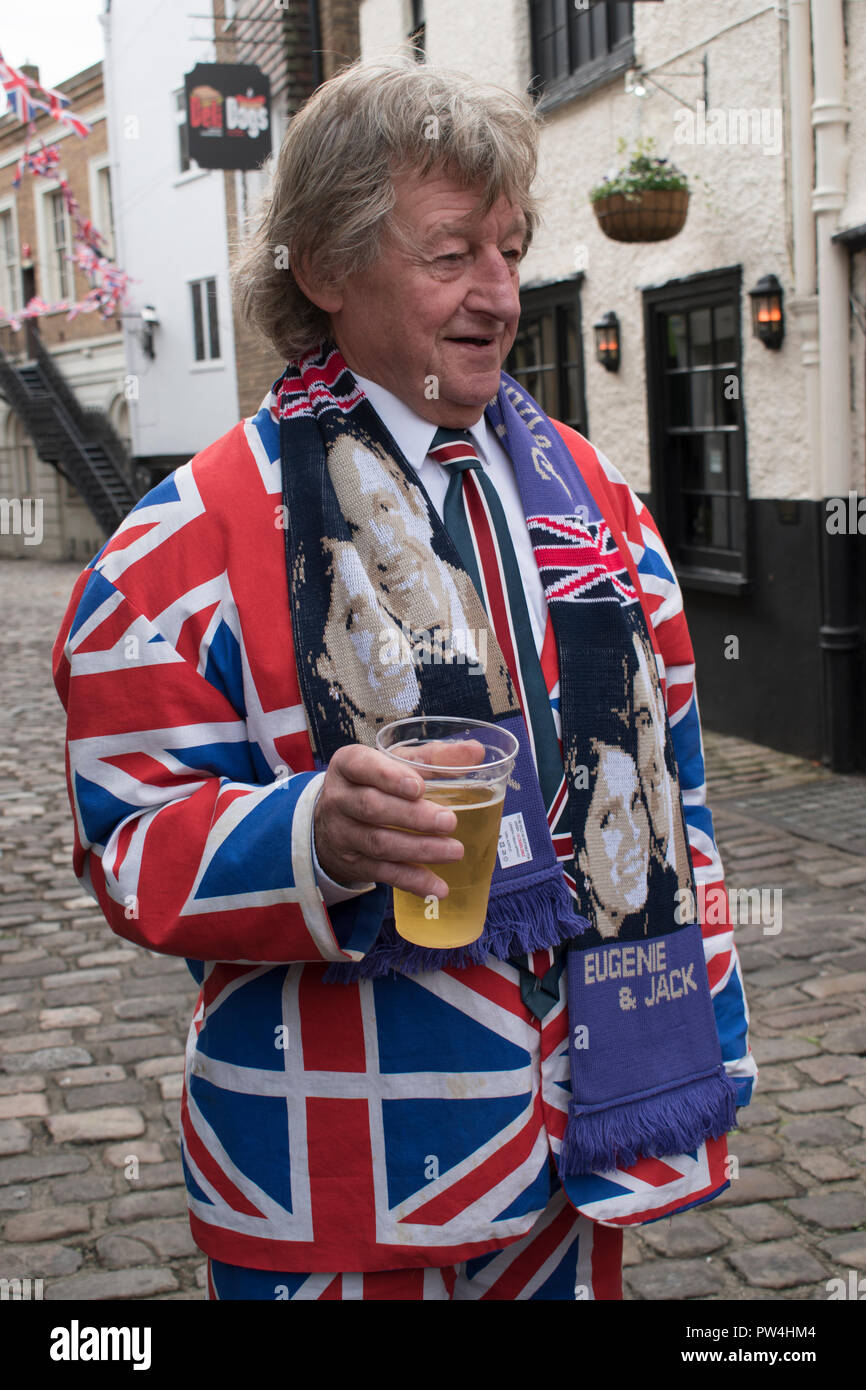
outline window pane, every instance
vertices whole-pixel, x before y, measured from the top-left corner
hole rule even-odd
[[[710,544],[714,547],[722,549],[730,549],[730,538],[729,515],[730,503],[728,497],[711,497],[710,502]]]
[[[666,320],[666,345],[667,355],[666,366],[670,368],[675,367],[684,368],[688,366],[688,348],[686,318],[684,314],[669,314]]]
[[[0,306],[14,313],[20,307],[19,274],[17,251],[13,234],[13,222],[11,210],[0,214]]]
[[[185,90],[181,89],[176,94],[179,146],[179,160],[180,172],[185,172],[190,169],[188,128],[186,118],[186,105]]]
[[[580,374],[578,365],[568,367],[566,374],[566,387],[567,397],[563,405],[563,417],[567,423],[573,424],[573,422],[578,421],[580,416]]]
[[[705,485],[708,490],[714,491],[720,489],[728,490],[729,486],[726,453],[726,435],[719,433],[704,435]]]
[[[675,455],[680,459],[680,485],[683,489],[703,491],[705,486],[704,463],[699,440],[694,436],[680,436],[675,439],[676,448]]]
[[[566,344],[567,362],[576,365],[579,361],[579,353],[577,335],[577,315],[573,305],[568,305],[565,310],[566,322]]]
[[[198,362],[205,358],[204,342],[204,335],[201,294],[201,284],[197,282],[191,285],[193,310],[195,353],[195,357]]]
[[[714,374],[716,383],[715,392],[717,415],[717,423],[727,425],[737,426],[739,422],[738,400],[739,380],[738,374],[724,369]]]
[[[216,279],[211,279],[206,282],[207,287],[210,357],[217,360],[220,356],[220,352],[216,290]]]
[[[589,12],[591,27],[592,56],[596,58],[605,54],[608,50],[607,3],[603,0],[596,0]]]
[[[67,231],[64,195],[61,190],[50,194],[52,231],[54,245],[55,289],[58,299],[67,299],[71,297],[71,268],[66,258],[67,252]]]
[[[99,170],[100,209],[101,223],[97,229],[104,235],[105,241],[103,248],[106,254],[113,258],[114,252],[114,215],[110,171],[108,167]]]
[[[691,423],[689,383],[690,379],[688,373],[676,373],[668,376],[669,425],[675,427],[688,427]]]
[[[588,10],[579,10],[575,8],[570,17],[571,68],[572,72],[587,63],[591,60],[592,54],[590,26],[592,21]]]
[[[736,364],[736,330],[734,306],[730,304],[726,304],[715,307],[714,312],[715,359],[717,363],[727,363]]]
[[[710,309],[699,309],[691,312],[689,316],[692,354],[691,365],[709,365],[712,361],[712,322]]]
[[[620,3],[620,0],[615,0],[609,7],[611,26],[610,40],[611,46],[628,37],[633,31],[633,5],[629,3]]]
[[[715,425],[713,395],[714,373],[703,371],[698,371],[690,374],[691,393],[692,427],[706,428]]]
[[[541,360],[541,326],[539,320],[523,319],[512,349],[515,364],[514,375],[518,371],[522,371],[532,366]]]

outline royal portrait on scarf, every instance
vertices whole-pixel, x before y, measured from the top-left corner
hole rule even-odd
[[[614,696],[610,703],[596,709],[573,744],[570,761],[572,786],[584,805],[583,833],[575,847],[576,880],[581,906],[599,940],[639,940],[671,929],[670,906],[678,889],[689,885],[688,853],[682,828],[663,698],[654,652],[638,626],[632,623],[631,644],[612,658]]]
[[[325,537],[321,542],[328,556],[330,588],[323,649],[314,666],[317,677],[328,685],[331,700],[339,700],[346,733],[361,743],[385,723],[412,715],[419,709],[423,687],[438,666],[457,664],[487,676],[487,626],[469,577],[436,553],[429,498],[375,442],[345,435],[329,452],[329,472],[352,538]],[[506,680],[500,675],[497,701],[508,703],[510,693]],[[489,675],[496,682],[497,667],[494,662]],[[463,710],[442,709],[436,713],[459,713]]]

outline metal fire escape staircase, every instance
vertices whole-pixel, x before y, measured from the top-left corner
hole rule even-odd
[[[132,462],[120,437],[102,411],[83,407],[47,350],[34,333],[28,346],[29,355],[13,360],[0,349],[0,394],[21,420],[33,440],[39,458],[53,466],[76,489],[108,537],[143,495],[135,481]]]

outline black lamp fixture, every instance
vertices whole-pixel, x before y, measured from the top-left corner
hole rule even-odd
[[[155,358],[154,339],[154,330],[159,327],[159,322],[154,305],[148,305],[143,306],[140,317],[142,321],[141,339],[142,348],[146,356],[152,360]]]
[[[781,346],[784,336],[783,291],[781,284],[775,275],[771,274],[762,277],[749,292],[752,303],[752,312],[753,334],[768,348],[777,349]]]
[[[618,317],[613,311],[609,311],[600,318],[594,325],[594,329],[596,341],[596,354],[599,361],[607,370],[617,372],[620,361],[620,327]]]

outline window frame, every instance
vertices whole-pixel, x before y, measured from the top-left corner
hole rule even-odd
[[[570,21],[572,13],[572,0],[549,0],[566,20],[566,43],[568,47],[568,74],[557,78],[546,77],[542,72],[539,60],[537,9],[546,0],[529,0],[529,17],[532,75],[528,88],[539,113],[545,113],[568,101],[587,94],[608,83],[634,65],[635,57],[634,26],[634,5],[637,0],[631,0],[631,26],[627,35],[608,48],[608,52],[572,67],[572,31]],[[584,13],[589,13],[596,4],[604,4],[607,10],[607,22],[610,26],[611,7],[620,0],[593,0]]]
[[[207,367],[222,364],[218,283],[218,276],[206,276],[189,282],[192,312],[192,338],[193,362],[195,367]],[[199,339],[201,337],[202,355],[198,355]],[[216,352],[212,352],[215,344]]]
[[[182,178],[203,172],[198,164],[189,154],[189,133],[186,106],[186,97],[185,86],[175,91],[175,118],[178,131],[178,146],[177,151],[179,162],[177,178]]]
[[[0,223],[8,213],[10,220],[10,242],[12,253],[12,260],[6,260],[6,247],[0,238],[0,306],[14,314],[23,308],[23,286],[21,270],[21,248],[19,239],[16,201],[14,197],[0,201]],[[5,294],[7,282],[9,293]]]
[[[752,588],[753,563],[748,484],[748,446],[743,390],[743,340],[742,265],[735,265],[685,277],[643,290],[648,432],[653,511],[682,586],[732,594],[747,594]],[[736,422],[732,425],[670,427],[662,326],[669,315],[719,307],[728,304],[734,309],[735,363],[718,365],[714,346],[709,370],[738,375],[739,393],[734,402]],[[741,546],[718,552],[737,556],[737,562],[729,567],[712,566],[713,548],[687,545],[683,535],[680,499],[683,493],[679,481],[666,457],[666,446],[671,428],[684,436],[725,433],[734,441],[726,495],[736,498],[734,515]],[[683,558],[683,550],[692,551],[692,558]],[[693,556],[703,551],[707,562]],[[694,374],[692,362],[683,370]],[[705,489],[690,489],[699,494]]]
[[[89,164],[90,208],[90,217],[96,229],[103,235],[102,254],[111,261],[116,261],[116,228],[114,212],[114,191],[110,156],[104,155],[91,160]],[[107,179],[108,193],[107,207],[103,207],[102,188],[104,178]]]
[[[583,342],[582,307],[581,288],[586,275],[581,271],[571,276],[538,284],[529,284],[521,290],[521,318],[518,332],[531,319],[553,313],[556,354],[557,408],[552,412],[545,407],[545,413],[576,429],[588,439],[585,357]],[[568,370],[576,366],[578,375],[577,402],[579,417],[577,424],[565,416],[563,407],[568,391]],[[558,311],[574,308],[577,362],[569,362],[567,348],[567,327],[564,313]],[[511,352],[503,368],[522,386],[521,377],[516,375],[509,364]]]
[[[63,275],[59,274],[58,249],[55,239],[54,199],[59,195],[63,203],[63,217],[66,234],[66,249],[70,255],[73,249],[72,226],[59,179],[53,180],[37,190],[37,224],[39,279],[36,293],[49,304],[64,301],[75,302],[75,267],[71,261],[64,262],[68,277],[69,293],[63,292]]]

